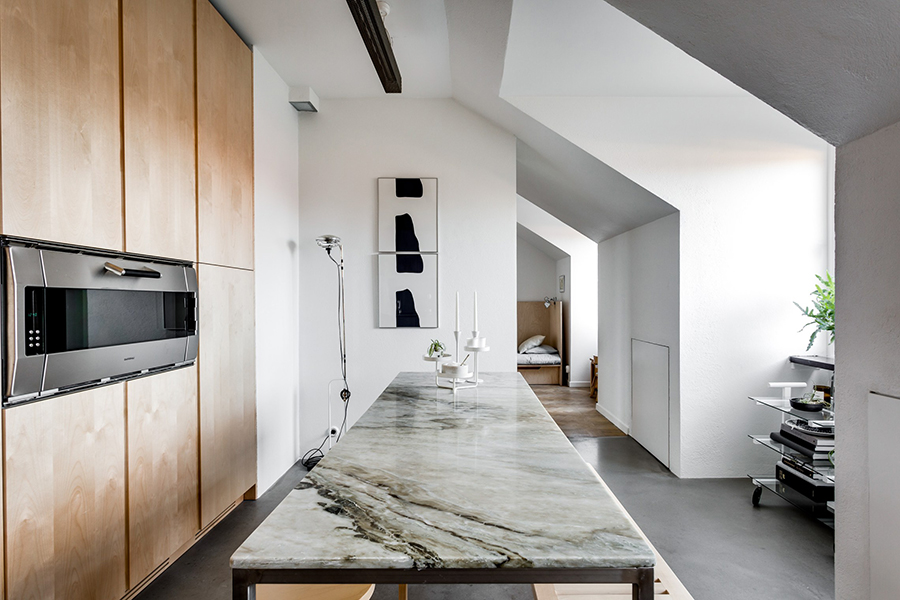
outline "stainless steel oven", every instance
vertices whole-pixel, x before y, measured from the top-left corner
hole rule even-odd
[[[9,237],[0,237],[4,255],[2,281],[5,309],[3,313],[3,334],[4,406],[143,376],[192,364],[196,360],[198,344],[197,322],[198,294],[196,273],[191,263],[157,257],[144,256]]]

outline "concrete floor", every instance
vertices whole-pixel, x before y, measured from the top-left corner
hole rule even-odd
[[[765,491],[759,509],[750,505],[752,484],[746,479],[678,480],[630,437],[572,437],[572,444],[597,470],[697,600],[783,600],[826,600],[834,599],[833,532]],[[167,600],[192,599],[227,600],[231,598],[229,556],[302,477],[306,471],[296,465],[269,491],[255,502],[244,502],[140,595],[137,600]],[[410,586],[410,600],[532,600],[531,586],[431,586]],[[397,586],[378,586],[372,600],[396,600]]]

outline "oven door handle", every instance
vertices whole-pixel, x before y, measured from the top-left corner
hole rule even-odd
[[[107,261],[104,266],[105,270],[121,277],[138,277],[159,279],[161,276],[160,272],[145,267],[141,269],[129,269],[121,267]]]

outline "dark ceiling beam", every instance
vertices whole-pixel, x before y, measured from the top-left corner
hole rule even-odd
[[[376,0],[347,0],[348,5],[355,20],[361,36],[386,93],[400,93],[402,85],[401,76],[392,48],[390,40],[377,6]]]

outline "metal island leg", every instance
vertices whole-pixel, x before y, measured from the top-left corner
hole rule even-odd
[[[253,572],[239,569],[232,569],[233,587],[233,600],[256,600],[256,586],[257,578],[253,577]]]
[[[637,568],[637,581],[633,585],[633,600],[654,600],[654,586],[655,580],[653,567]]]

